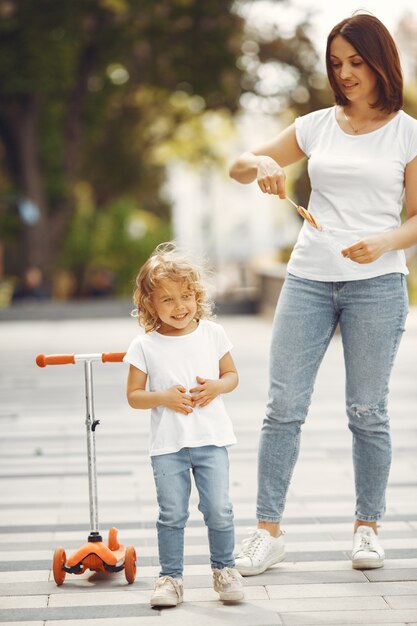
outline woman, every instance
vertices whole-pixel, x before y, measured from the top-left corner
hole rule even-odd
[[[270,392],[259,448],[257,517],[259,527],[244,543],[235,565],[242,575],[257,575],[284,558],[284,543],[280,527],[287,492],[298,453],[301,426],[305,420],[318,368],[338,323],[343,343],[346,374],[346,406],[349,428],[352,432],[356,498],[352,566],[358,569],[383,567],[384,553],[378,537],[377,524],[385,512],[385,494],[391,459],[391,449],[387,403],[389,377],[404,328],[408,307],[405,276],[407,272],[404,249],[417,242],[417,121],[402,111],[402,74],[396,45],[384,25],[374,15],[356,14],[336,25],[328,36],[326,58],[328,78],[335,97],[335,106],[300,117],[273,140],[238,157],[229,170],[231,177],[241,183],[257,182],[262,192],[285,198],[285,167],[307,156],[312,190],[308,210],[328,232],[319,232],[308,220],[304,222],[289,262],[287,276],[278,303],[274,321],[270,363]],[[400,217],[404,191],[408,219],[401,225]]]

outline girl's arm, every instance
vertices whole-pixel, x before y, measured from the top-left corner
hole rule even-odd
[[[165,390],[157,391],[150,391],[146,390],[147,374],[134,366],[130,364],[127,385],[127,397],[129,405],[133,408],[138,409],[151,409],[160,406],[164,406],[182,414],[188,414],[192,412],[193,403],[191,397],[185,393],[186,391],[181,385],[175,386]]]
[[[343,256],[348,257],[353,261],[360,263],[371,263],[385,253],[394,250],[407,248],[417,243],[417,156],[406,166],[405,173],[405,199],[407,220],[400,227],[394,230],[367,238],[356,243],[342,251]]]
[[[291,124],[273,140],[258,147],[253,150],[245,152],[232,163],[229,173],[232,178],[241,183],[247,184],[257,180],[260,189],[265,193],[277,195],[281,198],[285,198],[285,174],[283,168],[302,159],[305,155],[298,145],[296,138],[295,125]]]
[[[190,393],[195,393],[193,400],[194,405],[205,406],[220,394],[227,393],[235,389],[238,384],[238,374],[234,362],[230,353],[228,352],[219,360],[219,379],[215,380],[209,379],[204,379],[199,376],[195,377],[199,384],[196,388],[190,389]]]
[[[230,392],[237,387],[239,381],[238,376],[237,370],[230,352],[228,352],[219,360],[219,376],[220,392],[221,394]]]

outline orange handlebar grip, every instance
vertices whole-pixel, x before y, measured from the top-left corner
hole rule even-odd
[[[47,365],[75,364],[75,358],[74,354],[64,354],[50,355],[38,354],[36,357],[36,364],[40,367],[44,367]]]
[[[122,362],[126,352],[116,352],[114,353],[102,353],[102,361],[103,363],[108,362]]]

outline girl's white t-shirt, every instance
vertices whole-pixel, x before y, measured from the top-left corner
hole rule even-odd
[[[344,258],[339,251],[365,237],[397,229],[401,224],[401,216],[405,166],[417,156],[417,121],[401,110],[388,122],[377,130],[365,134],[349,135],[342,130],[336,120],[336,107],[330,107],[295,119],[296,136],[298,144],[308,158],[308,171],[312,188],[308,208],[316,219],[328,232],[318,232],[305,220],[301,229],[287,268],[290,273],[303,278],[321,281],[345,281],[371,278],[393,272],[408,273],[404,250],[396,250],[384,254],[374,262],[367,264],[359,264]]]
[[[219,361],[233,347],[221,325],[210,320],[200,320],[196,329],[191,333],[180,336],[165,336],[155,331],[137,336],[131,343],[123,360],[136,367],[148,375],[147,383],[149,391],[161,391],[180,384],[188,391],[198,385],[196,378],[219,379]],[[162,406],[151,409],[150,457],[175,452],[184,447],[197,447],[209,445],[228,446],[236,443],[232,422],[226,411],[222,398],[218,396],[204,408],[196,406],[191,414],[185,415]]]

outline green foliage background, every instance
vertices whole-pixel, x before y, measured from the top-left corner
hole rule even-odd
[[[289,34],[283,34],[275,23],[260,26],[244,19],[248,8],[258,0],[77,0],[0,0],[0,278],[16,277],[29,265],[39,266],[52,286],[63,271],[73,276],[70,296],[87,295],[89,280],[96,270],[105,269],[113,275],[116,294],[130,293],[135,272],[158,242],[172,238],[170,206],[163,192],[167,165],[179,159],[203,166],[208,163],[226,169],[221,146],[233,133],[233,116],[239,111],[242,94],[253,96],[263,110],[292,118],[333,103],[309,29],[308,16]],[[299,169],[291,185],[300,203],[308,202],[309,184],[305,169]],[[417,117],[416,84],[407,85],[405,110]],[[271,67],[278,76],[266,94],[260,78],[262,68]],[[22,202],[29,197],[38,213],[31,223],[22,211]],[[417,266],[411,258],[410,293],[417,293]],[[292,77],[292,87],[279,79],[284,75]]]

